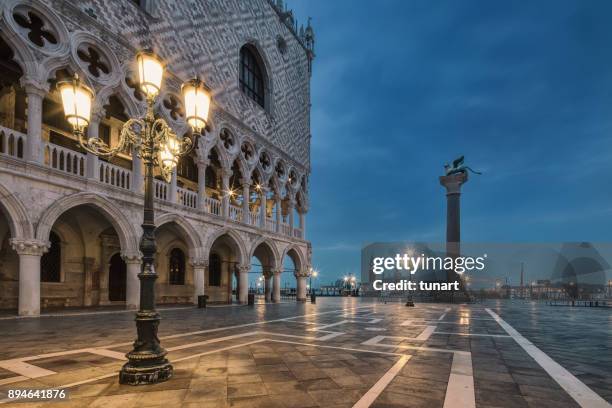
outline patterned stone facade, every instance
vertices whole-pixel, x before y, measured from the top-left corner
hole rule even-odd
[[[118,293],[129,308],[138,304],[139,241],[142,217],[142,164],[134,152],[125,151],[118,162],[106,162],[80,150],[58,121],[55,82],[62,72],[75,73],[94,90],[93,115],[88,131],[90,138],[105,128],[112,143],[125,115],[133,117],[141,115],[144,107],[136,85],[134,58],[138,50],[151,47],[166,62],[166,73],[155,111],[180,134],[188,131],[182,112],[181,83],[197,74],[212,88],[214,102],[209,130],[200,138],[192,159],[191,176],[175,173],[170,184],[156,180],[155,189],[159,248],[158,259],[158,300],[170,302],[194,301],[196,295],[210,294],[214,301],[231,301],[234,274],[240,288],[239,301],[246,301],[246,278],[253,256],[261,260],[266,273],[282,269],[284,256],[290,257],[299,275],[308,274],[310,262],[309,242],[305,241],[305,215],[308,209],[310,70],[314,53],[312,28],[297,30],[290,12],[267,0],[231,1],[117,1],[9,0],[1,3],[0,36],[3,62],[8,73],[19,78],[0,85],[0,292],[0,308],[18,308],[20,314],[37,314],[47,303],[66,306],[83,306],[113,303],[113,271],[122,270],[124,286]],[[246,95],[239,86],[240,50],[245,44],[255,50],[263,67],[266,104],[261,106]],[[41,263],[49,262],[43,253],[51,247],[51,235],[56,236],[62,251],[57,283],[41,282]],[[183,265],[169,259],[175,248],[186,255]],[[182,283],[172,282],[176,267],[185,271]],[[218,268],[219,282],[211,277],[211,268]]]

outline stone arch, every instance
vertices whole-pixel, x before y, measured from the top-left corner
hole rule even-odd
[[[294,263],[296,271],[300,273],[304,271],[306,267],[306,263],[304,259],[303,253],[297,245],[290,245],[285,248],[280,262],[284,262],[285,257],[288,256],[291,258]]]
[[[250,250],[248,259],[250,260],[255,254],[255,253],[259,246],[266,246],[272,255],[273,265],[269,265],[274,269],[278,268],[280,265],[279,257],[279,253],[277,248],[273,241],[265,237],[261,237],[255,241],[252,245]]]
[[[36,77],[39,66],[39,62],[35,57],[33,52],[28,48],[23,46],[16,38],[16,34],[8,30],[0,29],[0,36],[9,47],[13,53],[13,60],[20,68],[24,77]],[[3,28],[1,24],[0,28]]]
[[[0,184],[0,207],[9,224],[11,235],[12,238],[23,239],[29,239],[34,238],[34,230],[26,209],[19,198],[7,188]]]
[[[166,213],[156,218],[155,224],[157,228],[170,223],[176,224],[180,228],[182,229],[185,234],[186,240],[190,247],[189,255],[194,258],[199,259],[203,259],[207,257],[203,252],[202,239],[194,227],[186,219],[179,215],[174,213]]]
[[[249,259],[247,256],[248,252],[245,244],[243,240],[240,236],[235,230],[227,228],[223,228],[211,234],[206,241],[206,245],[204,247],[206,256],[206,260],[207,259],[214,244],[217,239],[225,235],[229,236],[234,242],[238,248],[238,252],[237,256],[239,264],[244,264],[248,263]]]
[[[88,78],[93,81],[105,85],[119,85],[123,75],[123,71],[117,57],[107,44],[103,42],[97,37],[88,32],[82,31],[77,31],[71,34],[71,54],[72,60],[76,62],[81,69],[81,71],[86,73]],[[97,48],[100,53],[105,57],[108,62],[110,71],[108,75],[97,77],[88,73],[80,61],[81,61],[78,55],[78,48],[84,44],[89,44]]]
[[[123,84],[116,84],[118,85],[108,86],[102,89],[98,92],[97,96],[93,102],[92,111],[103,111],[103,106],[108,103],[109,98],[114,95],[119,98],[126,110],[127,115],[132,118],[139,117],[141,113],[141,110],[138,106],[135,101],[122,85]]]
[[[115,229],[118,236],[123,254],[138,254],[138,238],[134,227],[126,216],[111,202],[107,199],[94,193],[84,192],[63,197],[47,208],[41,216],[36,229],[36,237],[37,239],[46,241],[53,226],[57,219],[64,213],[72,208],[82,205],[92,206],[104,214]]]

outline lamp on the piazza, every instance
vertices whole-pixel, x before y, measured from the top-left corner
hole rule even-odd
[[[197,77],[182,85],[182,92],[184,100],[186,116],[186,120],[195,132],[199,133],[206,127],[211,99],[211,93],[209,88]]]
[[[140,88],[149,97],[155,97],[160,92],[164,69],[164,67],[160,59],[150,50],[144,50],[137,54],[137,64]]]
[[[90,120],[93,95],[92,89],[81,83],[79,76],[75,74],[74,78],[59,82],[58,87],[62,100],[64,110],[67,121],[71,124],[76,131],[83,131],[88,125]]]
[[[198,79],[187,82],[183,87],[186,109],[188,113],[187,120],[194,132],[179,139],[164,119],[155,117],[154,108],[155,100],[160,91],[164,70],[164,66],[159,58],[150,51],[144,51],[137,54],[137,63],[140,87],[146,95],[146,114],[141,118],[127,119],[121,130],[119,140],[116,145],[110,146],[98,137],[86,138],[84,130],[89,124],[94,96],[92,90],[82,84],[78,77],[58,84],[66,118],[72,126],[82,148],[91,154],[108,158],[113,156],[131,146],[137,151],[145,166],[144,187],[144,212],[139,250],[142,254],[141,272],[138,276],[140,283],[140,306],[136,314],[137,338],[134,344],[134,349],[127,354],[128,361],[121,369],[119,379],[120,383],[134,385],[155,383],[169,379],[173,372],[173,367],[166,358],[167,352],[162,348],[157,334],[160,317],[155,308],[155,282],[157,275],[154,265],[156,252],[153,192],[154,186],[154,167],[158,166],[162,175],[169,182],[180,157],[188,154],[194,147],[198,134],[206,127],[211,101],[210,90]]]

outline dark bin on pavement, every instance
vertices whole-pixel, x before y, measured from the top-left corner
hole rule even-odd
[[[313,292],[313,294],[311,294],[311,303],[316,303],[316,296]]]
[[[248,296],[248,304],[249,306],[253,306],[255,303],[255,294],[253,293],[249,293]]]
[[[208,297],[207,295],[199,295],[198,298],[198,308],[206,308],[207,301]]]

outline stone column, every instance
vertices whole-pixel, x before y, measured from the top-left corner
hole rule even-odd
[[[227,171],[222,170],[222,187],[221,212],[223,217],[228,218],[229,216],[229,206],[230,202],[229,191],[229,180],[232,173]]]
[[[132,150],[132,181],[131,188],[135,193],[140,194],[144,194],[144,183],[143,168],[142,159],[139,157],[134,148]]]
[[[266,213],[267,199],[267,195],[268,189],[265,187],[261,187],[260,194],[261,194],[260,207],[260,224],[259,226],[264,229],[266,229]]]
[[[289,202],[288,208],[288,212],[289,218],[288,216],[289,228],[289,233],[290,237],[294,237],[294,214],[295,202],[292,198]]]
[[[248,273],[250,269],[250,265],[238,265],[237,268],[239,275],[239,303],[246,304],[248,299]]]
[[[271,302],[272,300],[272,272],[270,271],[264,271],[263,273],[264,281],[264,285],[265,301],[267,302]]]
[[[90,153],[86,153],[86,177],[89,179],[99,181],[99,160],[97,155]],[[99,125],[103,115],[99,112],[92,112],[90,122],[87,128],[87,137],[90,139],[99,137]]]
[[[249,207],[250,195],[250,183],[248,182],[243,182],[242,186],[243,192],[242,191],[243,199],[242,205],[243,217],[242,222],[247,225],[250,224],[250,211]]]
[[[461,186],[469,180],[466,172],[440,177],[440,184],[446,188],[447,206],[446,248],[447,256],[454,258],[460,256],[460,202]],[[449,271],[446,278],[450,281],[454,281],[456,276],[454,271]]]
[[[305,213],[302,209],[299,213],[299,222],[300,228],[302,232],[302,239],[305,239]]]
[[[208,260],[193,259],[191,263],[193,268],[194,278],[194,303],[197,304],[198,296],[205,295],[205,280],[206,270],[208,267]]]
[[[202,210],[206,210],[206,169],[209,163],[205,160],[197,160],[198,176],[198,208]]]
[[[283,272],[279,269],[277,270],[273,270],[273,294],[272,299],[274,303],[279,303],[281,300],[281,272]]]
[[[22,85],[25,89],[27,97],[27,135],[24,156],[26,160],[40,164],[44,161],[42,134],[42,102],[49,89],[48,85],[39,84],[38,81],[22,80]]]
[[[83,289],[83,306],[90,306],[94,305],[94,300],[93,291],[94,283],[93,281],[95,265],[95,259],[91,257],[84,257],[83,260],[83,280],[84,284]]]
[[[140,283],[138,275],[141,273],[141,258],[140,254],[121,255],[126,265],[126,309],[138,309],[140,302]]]
[[[38,316],[40,313],[40,300],[41,256],[50,248],[50,243],[46,241],[13,238],[10,241],[11,246],[19,254],[19,287],[18,314],[22,316]]]
[[[177,203],[178,199],[177,188],[177,168],[175,167],[172,171],[171,179],[169,189],[169,201],[172,203]]]
[[[306,280],[307,274],[303,272],[301,273],[296,273],[295,275],[297,282],[297,287],[296,300],[299,301],[306,301]]]
[[[278,234],[281,230],[281,214],[282,210],[281,199],[279,195],[276,195],[274,199],[275,199],[276,205],[275,203],[276,211],[276,231]]]

